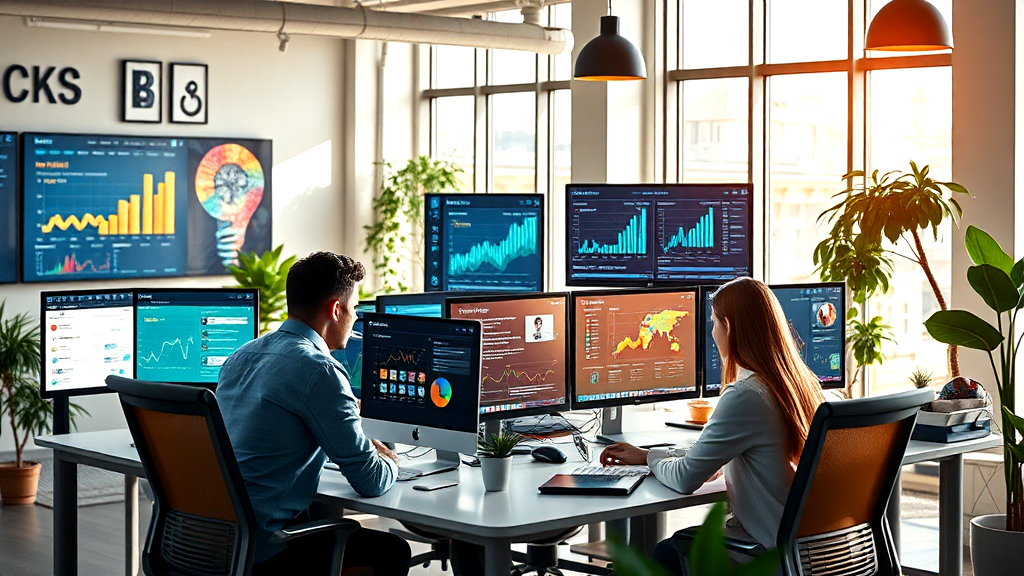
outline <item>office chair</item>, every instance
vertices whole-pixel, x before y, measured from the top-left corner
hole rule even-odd
[[[108,387],[117,392],[144,469],[155,494],[154,511],[142,557],[143,570],[147,576],[182,576],[189,574],[244,576],[251,574],[255,551],[256,518],[214,395],[207,388],[148,382],[110,376],[105,379]],[[285,543],[306,536],[334,531],[335,543],[329,576],[340,576],[345,543],[349,535],[361,527],[355,520],[336,519],[306,523],[274,532],[273,543]]]
[[[919,390],[886,396],[822,403],[815,413],[783,512],[776,546],[783,551],[782,569],[785,576],[815,576],[829,574],[865,576],[900,576],[901,568],[885,514],[919,410],[936,397],[932,390]],[[676,533],[671,540],[675,548],[685,555],[697,529],[691,528]],[[764,552],[763,546],[751,551],[750,545],[727,539],[727,548],[742,555],[754,556]]]
[[[512,571],[512,576],[522,576],[526,574],[535,573],[539,576],[562,576],[562,570],[567,570],[600,576],[607,576],[614,573],[611,569],[591,564],[558,558],[558,545],[563,544],[582,530],[582,525],[548,534],[536,535],[529,538],[525,554],[513,551],[512,559],[521,564],[514,564]]]

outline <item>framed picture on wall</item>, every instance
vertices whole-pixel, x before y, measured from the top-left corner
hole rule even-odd
[[[123,91],[122,106],[122,120],[126,122],[160,123],[162,118],[162,63],[153,61],[124,60],[122,82]]]
[[[204,64],[170,63],[170,122],[175,123],[183,123],[204,124],[208,123],[208,90],[207,85],[208,67]]]

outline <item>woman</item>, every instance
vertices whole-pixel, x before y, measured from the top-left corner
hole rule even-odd
[[[628,444],[615,444],[605,449],[600,460],[605,465],[648,464],[656,478],[669,487],[682,493],[692,493],[722,469],[734,515],[727,525],[727,535],[756,542],[768,548],[774,548],[783,509],[814,412],[823,399],[817,378],[800,358],[778,300],[764,283],[748,278],[741,278],[724,285],[713,296],[713,336],[723,360],[723,391],[717,407],[696,444],[688,448],[643,450]],[[686,574],[686,558],[677,551],[670,539],[660,542],[654,552],[655,558],[676,574]]]

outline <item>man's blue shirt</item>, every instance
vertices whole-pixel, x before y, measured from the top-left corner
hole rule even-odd
[[[269,536],[309,507],[316,493],[322,468],[327,457],[337,464],[348,481],[359,494],[369,497],[379,496],[391,488],[397,477],[397,465],[388,458],[381,457],[362,430],[356,399],[353,394],[344,367],[330,356],[328,346],[321,336],[303,322],[289,319],[276,331],[244,345],[229,358],[221,368],[216,395],[256,516],[258,526],[256,562],[263,562],[285,547],[267,545]]]

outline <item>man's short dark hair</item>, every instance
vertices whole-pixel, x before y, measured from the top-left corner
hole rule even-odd
[[[295,262],[289,271],[287,278],[286,292],[289,314],[316,314],[322,306],[332,299],[349,300],[356,284],[364,279],[366,270],[362,264],[347,256],[328,252],[316,252]]]

